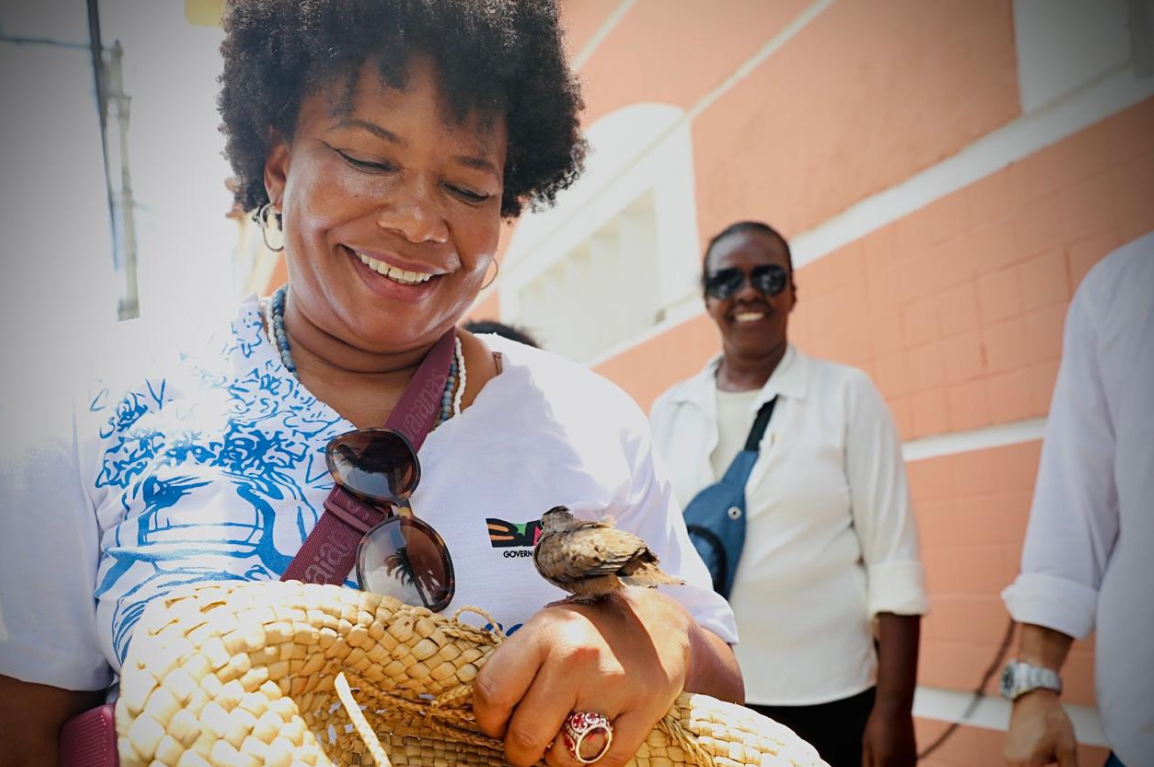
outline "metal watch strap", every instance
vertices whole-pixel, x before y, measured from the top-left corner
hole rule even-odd
[[[1025,669],[1025,686],[1031,690],[1042,688],[1051,689],[1059,693],[1062,687],[1060,677],[1058,672],[1048,668],[1036,666],[1026,663],[1021,664]]]
[[[1004,672],[1007,677],[1002,686],[1003,695],[1011,700],[1015,699],[1029,692],[1039,689],[1049,689],[1061,694],[1062,688],[1061,678],[1057,671],[1049,668],[1038,666],[1022,661],[1011,661]]]

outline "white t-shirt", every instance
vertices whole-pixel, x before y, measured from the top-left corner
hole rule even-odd
[[[1019,577],[1002,595],[1014,620],[1043,626],[1083,639],[1096,630],[1095,677],[1099,713],[1108,743],[1128,767],[1154,766],[1154,599],[1154,442],[1154,234],[1149,234],[1108,255],[1086,275],[1071,303],[1066,320],[1062,360],[1052,400]]]
[[[710,459],[716,478],[723,477],[736,456],[743,448],[748,438],[756,414],[750,412],[751,405],[758,397],[759,391],[727,392],[719,390],[716,391],[718,422],[718,442],[711,454]]]
[[[178,584],[215,579],[277,580],[317,521],[332,482],[323,457],[326,444],[353,426],[311,395],[283,365],[265,336],[257,299],[249,298],[224,338],[169,365],[153,367],[148,378],[129,375],[127,387],[105,381],[80,400],[72,418],[60,419],[0,473],[0,674],[69,689],[100,689],[125,660],[132,631],[146,604]],[[462,604],[484,607],[506,632],[513,632],[544,605],[565,595],[538,575],[531,558],[535,522],[545,510],[563,503],[587,519],[613,514],[618,525],[643,537],[661,558],[663,568],[690,583],[667,589],[705,626],[732,644],[737,639],[729,605],[711,592],[707,572],[688,539],[668,481],[654,464],[645,416],[623,392],[588,369],[557,356],[490,335],[485,342],[503,355],[503,372],[486,385],[470,408],[430,433],[419,453],[423,476],[412,498],[413,511],[442,534],[453,559],[458,589],[446,615]]]
[[[922,614],[929,608],[900,446],[886,405],[866,375],[857,369],[804,356],[791,346],[748,410],[747,431],[758,409],[776,394],[779,399],[759,447],[759,456],[746,486],[746,540],[730,597],[742,641],[737,650],[749,702],[770,705],[812,705],[846,698],[870,688],[877,674],[871,621],[877,613]],[[718,443],[715,376],[719,359],[713,360],[700,374],[671,388],[655,402],[652,412],[654,443],[665,461],[678,498],[684,506],[704,487],[718,480],[709,458]]]

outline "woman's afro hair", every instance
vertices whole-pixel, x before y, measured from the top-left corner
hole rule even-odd
[[[586,146],[580,132],[578,113],[583,107],[579,87],[567,65],[554,0],[232,0],[224,25],[222,89],[219,98],[227,156],[232,165],[237,202],[251,212],[268,202],[263,176],[265,160],[276,136],[291,141],[302,100],[323,87],[337,86],[349,101],[358,75],[366,61],[375,62],[383,82],[392,87],[405,87],[407,62],[415,52],[430,56],[437,65],[453,120],[462,120],[474,111],[485,117],[505,117],[508,139],[501,212],[504,217],[517,217],[526,203],[535,209],[553,204],[558,193],[573,182],[582,169]]]

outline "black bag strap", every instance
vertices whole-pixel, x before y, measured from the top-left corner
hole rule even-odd
[[[777,395],[762,405],[758,412],[744,447],[744,451],[749,451],[758,452],[758,448],[771,417],[776,403]]]

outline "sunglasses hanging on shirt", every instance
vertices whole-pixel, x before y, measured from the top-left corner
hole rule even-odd
[[[451,601],[455,588],[453,565],[446,544],[434,528],[414,515],[409,499],[419,483],[421,473],[416,451],[402,433],[386,428],[363,428],[340,435],[331,441],[326,450],[326,460],[331,474],[338,485],[364,503],[381,511],[386,517],[366,532],[356,548],[356,572],[361,589],[397,598],[407,604],[422,605],[435,612],[444,609]]]
[[[324,502],[324,512],[281,578],[312,583],[343,584],[354,567],[360,588],[396,598],[407,604],[423,606],[436,613],[449,605],[455,592],[455,578],[452,560],[444,540],[430,525],[414,515],[410,500],[422,476],[417,452],[436,421],[443,390],[449,377],[456,335],[455,328],[447,331],[428,353],[383,428],[359,428],[332,438],[325,450],[326,462],[335,484]]]

